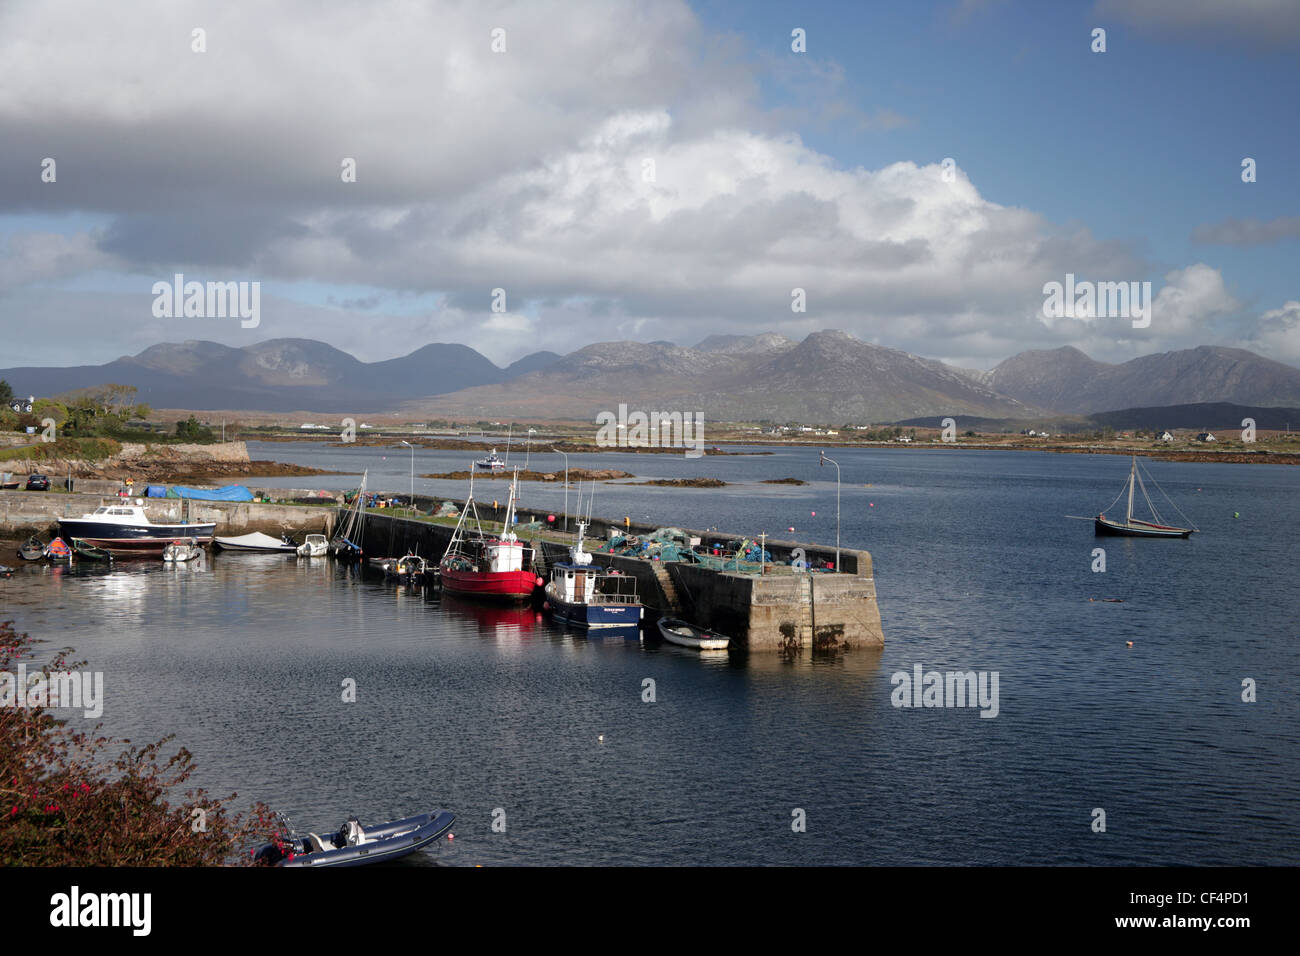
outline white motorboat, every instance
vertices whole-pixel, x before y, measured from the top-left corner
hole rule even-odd
[[[323,556],[328,553],[329,543],[326,537],[321,534],[310,534],[305,537],[304,543],[298,546],[296,550],[299,557],[314,557]]]
[[[271,553],[292,553],[297,551],[299,544],[286,534],[278,539],[259,532],[233,537],[214,537],[214,543],[220,550]]]
[[[180,539],[197,539],[198,543],[204,544],[211,540],[216,523],[156,523],[150,520],[142,505],[114,504],[100,507],[90,514],[85,514],[78,518],[64,518],[59,520],[60,535],[66,539],[79,538],[91,545],[108,551],[116,556],[134,554],[148,555],[160,553],[168,543]]]

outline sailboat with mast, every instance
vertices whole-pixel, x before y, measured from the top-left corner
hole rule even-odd
[[[1188,521],[1188,527],[1165,524],[1157,511],[1148,494],[1137,464],[1136,456],[1132,456],[1130,475],[1127,484],[1127,506],[1125,518],[1121,521],[1107,518],[1104,510],[1094,518],[1096,536],[1123,536],[1161,538],[1189,538],[1191,533],[1199,530]],[[1135,488],[1139,489],[1155,521],[1138,520],[1133,515]],[[1165,494],[1165,499],[1186,522],[1186,517]],[[1111,507],[1124,495],[1126,489],[1121,489]],[[1151,482],[1164,494],[1152,477]]]
[[[368,470],[363,473],[361,482],[351,507],[342,520],[338,530],[329,544],[330,553],[338,560],[359,561],[363,554],[362,537],[365,513],[365,499]]]
[[[517,466],[509,488],[505,518],[501,532],[495,536],[489,536],[483,530],[473,496],[473,480],[471,476],[470,492],[445,553],[439,564],[439,575],[444,591],[472,598],[517,603],[529,600],[537,587],[543,583],[533,570],[533,549],[525,546],[513,530],[518,479]]]

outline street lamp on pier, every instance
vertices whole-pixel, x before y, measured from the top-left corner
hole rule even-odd
[[[837,511],[836,534],[836,549],[835,572],[839,573],[841,569],[840,566],[840,466],[835,460],[825,455],[824,451],[820,451],[820,458],[819,467],[824,466],[828,462],[836,466],[837,473]]]
[[[558,450],[558,448],[552,447],[552,451],[562,455],[565,460],[565,478],[564,482],[565,490],[565,502],[564,506],[565,524],[566,533],[568,529],[568,514],[567,507],[569,472],[569,468],[567,454]]]
[[[410,494],[408,502],[408,510],[414,512],[413,487],[413,468],[414,448],[413,444],[403,439],[400,444],[407,446],[410,450],[411,454],[410,465]]]

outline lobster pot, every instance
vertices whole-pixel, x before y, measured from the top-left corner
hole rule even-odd
[[[491,545],[487,549],[491,572],[519,571],[523,570],[524,552],[524,546],[522,542],[503,542]]]

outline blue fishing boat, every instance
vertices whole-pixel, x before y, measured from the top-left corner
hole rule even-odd
[[[552,565],[550,582],[545,586],[546,608],[559,620],[588,629],[638,629],[645,610],[639,599],[635,578],[594,565],[591,554],[583,549],[583,536],[586,524],[579,521],[576,544],[569,551],[569,560]]]

